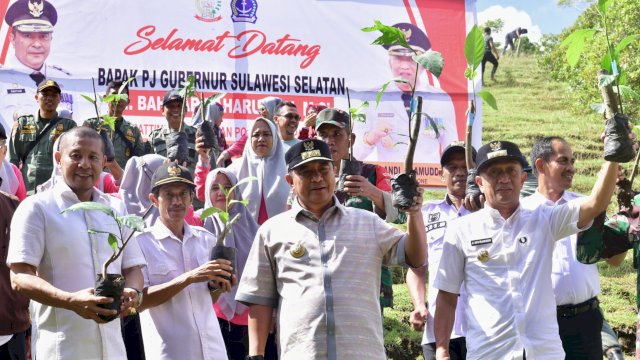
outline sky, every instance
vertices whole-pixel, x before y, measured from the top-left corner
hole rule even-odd
[[[538,42],[542,34],[553,33],[558,34],[565,28],[571,26],[580,14],[580,11],[574,8],[562,8],[557,5],[557,0],[477,0],[476,5],[478,19],[478,23],[482,24],[487,20],[499,18],[503,19],[505,23],[502,33],[493,34],[496,41],[503,41],[497,39],[503,39],[505,34],[519,27],[527,28],[529,31],[529,39],[534,42]]]

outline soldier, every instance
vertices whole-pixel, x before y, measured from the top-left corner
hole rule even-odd
[[[115,153],[115,163],[107,163],[107,167],[113,174],[117,163],[120,169],[120,173],[124,169],[128,160],[133,156],[140,156],[144,155],[144,145],[142,141],[140,130],[134,125],[123,118],[123,113],[129,104],[129,89],[127,84],[120,93],[127,95],[127,99],[122,99],[117,102],[110,102],[108,105],[108,115],[116,117],[115,126],[115,134],[111,134],[111,129],[107,126],[101,126],[102,119],[93,118],[85,121],[84,126],[88,126],[98,131],[102,128],[106,128],[113,142]],[[106,95],[117,94],[120,89],[123,85],[123,81],[110,81],[107,86]]]
[[[458,140],[454,109],[449,95],[437,87],[424,83],[425,69],[420,66],[416,67],[416,63],[412,58],[414,51],[419,55],[431,49],[430,41],[424,32],[414,25],[406,23],[392,25],[404,33],[407,42],[413,51],[397,44],[384,46],[389,55],[389,65],[393,78],[402,78],[405,82],[391,82],[386,89],[378,106],[365,110],[367,117],[365,123],[355,122],[354,129],[358,139],[354,144],[354,156],[363,161],[389,161],[402,162],[407,151],[410,105],[412,90],[415,87],[415,96],[423,96],[423,108],[433,121],[423,121],[415,156],[415,163],[439,163],[441,150],[454,141]],[[356,93],[353,97],[362,100],[374,100],[380,88],[374,90]]]
[[[51,47],[53,28],[57,22],[57,12],[55,8],[50,2],[42,0],[18,0],[9,7],[4,20],[11,28],[9,39],[14,49],[14,56],[9,56],[2,70],[2,96],[5,100],[1,106],[0,122],[4,122],[7,132],[11,127],[13,115],[16,110],[24,111],[28,113],[36,111],[30,99],[35,95],[37,85],[45,79],[55,79],[68,78],[72,75],[67,71],[57,66],[45,63]],[[73,98],[71,94],[63,93],[61,97],[60,108],[73,112]]]
[[[35,193],[36,187],[50,178],[53,170],[53,146],[57,138],[63,133],[77,125],[73,120],[59,117],[56,109],[60,101],[61,90],[58,84],[52,80],[45,80],[40,84],[35,98],[39,106],[39,111],[34,115],[25,115],[18,117],[13,128],[9,146],[11,163],[21,168],[28,195]]]

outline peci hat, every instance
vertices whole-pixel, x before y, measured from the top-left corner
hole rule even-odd
[[[159,186],[168,184],[173,183],[183,183],[195,188],[195,185],[193,177],[191,173],[188,169],[173,162],[161,165],[154,173],[151,180],[152,190]]]
[[[445,148],[441,156],[440,163],[443,167],[448,163],[451,156],[456,153],[460,153],[464,154],[466,149],[465,146],[465,142],[461,141],[454,141]],[[472,145],[472,158],[475,163],[476,160],[477,152]]]
[[[290,171],[302,165],[312,161],[324,161],[333,162],[331,152],[327,144],[321,140],[313,139],[309,139],[298,143],[292,146],[285,154],[285,161],[288,171]]]
[[[524,169],[528,164],[517,145],[508,141],[493,141],[484,145],[478,150],[477,157],[477,173],[480,173],[490,165],[499,161],[510,160],[516,160],[521,164]]]
[[[321,111],[317,114],[315,126],[316,130],[319,130],[320,127],[325,124],[330,124],[342,128],[349,128],[349,117],[348,113],[342,110],[335,108],[326,108]]]
[[[57,12],[55,8],[50,2],[43,0],[18,0],[9,7],[6,14],[5,21],[8,25],[21,32],[41,32],[48,33],[53,32],[53,27],[57,22]]]
[[[419,54],[423,53],[430,49],[431,47],[430,41],[424,31],[412,24],[408,23],[398,23],[392,26],[402,31],[409,46]],[[398,44],[383,45],[383,47],[388,50],[389,55],[398,56],[411,56],[415,54],[412,51]]]
[[[174,101],[178,101],[183,102],[183,97],[180,93],[179,90],[171,90],[167,92],[166,92],[163,99],[163,106],[165,106],[170,102]]]
[[[61,93],[61,89],[57,82],[53,80],[49,79],[46,79],[39,83],[37,90],[37,92],[41,92],[47,89],[51,88],[55,88],[58,92],[59,93]]]

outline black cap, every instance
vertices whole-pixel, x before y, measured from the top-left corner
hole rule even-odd
[[[484,145],[478,150],[477,159],[477,173],[479,173],[495,162],[507,160],[516,160],[521,164],[524,169],[528,164],[517,145],[508,141],[493,141]]]
[[[446,147],[441,156],[440,164],[444,167],[450,160],[451,156],[456,153],[460,153],[465,154],[465,143],[461,141],[454,141]],[[477,152],[472,145],[472,158],[475,163],[475,161],[477,156]]]
[[[53,80],[47,79],[39,83],[37,91],[40,92],[46,89],[51,88],[55,88],[60,94],[61,90],[61,89],[57,82]]]
[[[331,152],[327,144],[321,140],[313,139],[303,141],[292,146],[285,154],[285,162],[287,165],[289,172],[299,166],[312,161],[325,161],[332,162]]]
[[[152,190],[159,186],[172,183],[183,183],[195,188],[194,180],[192,175],[190,171],[186,168],[175,163],[171,162],[171,163],[164,164],[157,169],[154,173],[152,177]]]
[[[348,128],[349,124],[349,115],[344,111],[339,109],[333,108],[326,108],[321,111],[317,114],[315,127],[317,131],[321,126],[325,124],[330,124],[342,128]]]
[[[171,90],[167,92],[166,92],[163,99],[163,106],[165,106],[170,102],[174,101],[178,101],[183,102],[183,97],[180,93],[179,90]]]
[[[425,52],[431,48],[430,42],[426,34],[421,29],[414,25],[409,23],[398,23],[392,26],[402,31],[409,46],[419,54]],[[411,50],[405,48],[398,44],[383,45],[383,47],[389,51],[389,55],[402,56],[410,56],[414,54]]]
[[[53,32],[53,27],[57,22],[57,12],[55,8],[50,2],[42,0],[18,0],[9,7],[5,17],[5,21],[8,25],[21,32]]]

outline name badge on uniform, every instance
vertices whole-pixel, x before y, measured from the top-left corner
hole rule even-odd
[[[12,89],[7,89],[7,94],[22,94],[26,93],[26,89],[22,88],[10,88]]]
[[[481,245],[490,244],[492,243],[492,238],[486,238],[482,239],[472,240],[471,243],[472,246],[477,246]]]

